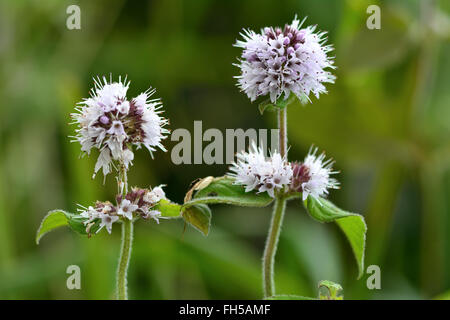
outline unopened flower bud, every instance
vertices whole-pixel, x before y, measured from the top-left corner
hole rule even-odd
[[[100,122],[103,124],[108,124],[109,122],[109,118],[106,116],[101,116],[100,118]]]

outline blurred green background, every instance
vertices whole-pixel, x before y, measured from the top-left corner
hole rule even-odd
[[[342,188],[331,193],[330,198],[341,207],[364,215],[368,224],[366,266],[375,264],[381,267],[381,290],[367,290],[366,275],[358,282],[356,267],[348,244],[335,225],[318,223],[309,218],[298,203],[289,204],[276,262],[277,293],[316,296],[318,280],[328,279],[343,284],[346,299],[445,298],[450,289],[450,49],[450,1],[403,0],[379,1],[234,0],[230,1],[194,0],[113,1],[5,0],[0,5],[0,299],[108,299],[114,297],[115,273],[119,250],[120,228],[115,225],[112,236],[103,233],[92,239],[83,238],[67,229],[48,234],[37,247],[33,239],[41,219],[50,209],[59,208],[75,211],[77,203],[88,205],[97,199],[113,200],[115,183],[111,174],[103,187],[101,174],[91,180],[96,157],[79,159],[79,145],[71,144],[67,136],[74,133],[68,116],[77,102],[86,97],[96,75],[127,75],[132,82],[128,96],[134,96],[152,85],[163,100],[171,129],[182,128],[193,129],[193,120],[203,120],[203,128],[275,128],[275,113],[259,115],[257,108],[236,87],[233,77],[240,71],[233,65],[241,50],[232,46],[244,26],[257,30],[267,25],[283,25],[296,15],[308,16],[307,24],[318,24],[320,29],[329,31],[329,38],[336,48],[337,82],[328,86],[329,94],[307,106],[294,105],[289,108],[290,160],[302,159],[312,142],[335,159]],[[129,278],[130,299],[257,299],[262,297],[260,262],[271,210],[214,206],[211,234],[206,238],[191,228],[183,234],[183,221],[164,221],[160,224],[137,222]],[[167,184],[166,192],[171,199],[181,203],[191,181],[199,177],[224,174],[227,165],[173,165],[169,153],[157,152],[153,161],[145,150],[137,153],[129,178],[130,184],[142,186]],[[82,290],[66,289],[66,267],[72,264],[81,266]],[[66,9],[72,3],[81,7],[81,30],[68,30]],[[367,30],[368,4],[378,4],[381,8],[381,30]],[[169,152],[174,144],[167,139]]]

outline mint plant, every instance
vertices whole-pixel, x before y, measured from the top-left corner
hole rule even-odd
[[[97,201],[94,205],[86,207],[80,205],[77,213],[70,213],[63,210],[52,210],[44,218],[37,232],[36,239],[37,244],[47,232],[66,225],[78,233],[90,237],[104,229],[111,234],[113,224],[122,224],[122,237],[119,262],[117,273],[117,299],[128,299],[127,286],[127,272],[131,255],[133,236],[133,225],[138,219],[153,220],[159,224],[159,219],[180,218],[180,206],[167,199],[161,186],[150,188],[128,188],[127,174],[134,158],[134,150],[139,149],[143,146],[147,148],[152,157],[157,148],[166,151],[161,142],[166,138],[168,130],[164,128],[168,121],[160,115],[162,111],[162,102],[158,99],[149,99],[156,91],[150,89],[130,100],[126,96],[130,82],[122,81],[121,77],[117,83],[104,78],[94,80],[95,85],[91,92],[91,97],[83,100],[71,115],[73,122],[77,127],[76,134],[71,140],[80,143],[82,153],[89,155],[94,148],[99,153],[94,170],[94,176],[101,168],[105,179],[109,173],[114,172],[116,176],[118,190],[113,203],[109,201]]]
[[[366,225],[363,216],[342,210],[325,198],[331,189],[338,189],[339,182],[331,176],[338,173],[332,169],[333,161],[325,159],[324,153],[318,154],[318,149],[312,147],[303,161],[288,162],[287,111],[288,106],[297,100],[302,103],[311,102],[311,93],[318,98],[323,93],[327,93],[324,83],[334,83],[335,77],[328,69],[334,69],[333,60],[328,54],[334,48],[326,43],[325,32],[316,32],[316,26],[302,27],[304,20],[301,22],[295,17],[292,23],[280,28],[265,27],[260,33],[245,29],[242,34],[243,40],[238,40],[235,45],[243,50],[237,65],[242,73],[237,78],[238,86],[251,100],[264,99],[259,105],[260,112],[269,111],[277,111],[279,134],[279,152],[275,152],[266,157],[263,150],[252,144],[249,151],[238,154],[236,162],[232,164],[229,173],[222,177],[209,177],[196,181],[188,192],[181,210],[185,220],[206,235],[209,231],[211,217],[211,213],[207,205],[219,203],[247,207],[263,207],[273,204],[273,211],[262,261],[262,273],[264,298],[271,299],[306,299],[302,296],[282,295],[275,292],[274,274],[275,256],[285,213],[287,201],[302,202],[310,216],[320,222],[336,222],[347,238],[355,256],[358,268],[358,278],[363,274]],[[343,289],[330,281],[322,281],[320,285],[328,288],[328,299],[339,299],[337,292]]]
[[[357,262],[358,278],[363,274],[366,225],[362,216],[341,209],[325,198],[330,190],[339,188],[339,182],[333,177],[337,172],[332,169],[334,162],[326,159],[324,153],[318,154],[318,147],[312,147],[303,161],[288,161],[287,108],[294,102],[311,102],[310,93],[317,97],[327,92],[324,83],[334,83],[336,77],[328,70],[334,68],[334,60],[327,55],[333,48],[326,44],[325,32],[316,32],[316,27],[302,27],[303,23],[295,17],[292,23],[282,28],[264,28],[259,34],[247,29],[242,34],[244,40],[238,40],[235,45],[243,49],[238,65],[242,74],[237,76],[238,86],[252,101],[263,99],[259,106],[259,112],[276,111],[278,118],[279,140],[279,150],[266,157],[264,150],[252,144],[249,151],[240,153],[228,172],[223,177],[207,177],[193,182],[181,205],[167,199],[161,186],[153,188],[128,188],[127,172],[132,167],[135,150],[146,147],[152,156],[157,149],[165,150],[162,143],[168,132],[164,127],[169,122],[160,115],[162,105],[159,99],[150,99],[155,90],[149,90],[130,100],[125,97],[130,83],[125,80],[116,82],[97,79],[91,93],[91,97],[82,101],[71,116],[77,126],[73,141],[80,143],[82,153],[89,155],[94,148],[99,153],[94,170],[94,176],[101,169],[105,178],[113,171],[116,175],[118,190],[114,202],[100,201],[89,207],[81,207],[76,214],[57,209],[48,213],[37,230],[36,243],[48,232],[62,226],[68,226],[76,232],[90,237],[104,229],[111,234],[113,224],[120,223],[122,227],[122,240],[117,277],[117,299],[127,299],[127,271],[131,253],[133,234],[133,225],[138,219],[153,220],[159,223],[159,219],[180,218],[207,236],[211,226],[211,211],[208,205],[219,203],[244,207],[264,207],[273,204],[273,211],[262,261],[263,292],[266,299],[312,299],[307,297],[276,293],[274,279],[275,256],[288,201],[302,202],[310,216],[320,222],[336,222],[348,240]],[[319,294],[319,299],[342,299],[342,286],[326,280],[319,283],[319,287],[327,290],[327,294]]]

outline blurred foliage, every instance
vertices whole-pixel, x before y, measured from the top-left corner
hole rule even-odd
[[[382,273],[382,290],[366,289],[367,274],[359,281],[350,248],[335,226],[318,224],[297,208],[289,206],[277,258],[277,293],[315,296],[319,280],[327,279],[343,284],[345,299],[447,298],[450,287],[450,90],[449,1],[393,0],[389,1],[335,0],[302,1],[298,0],[195,1],[181,0],[127,1],[7,0],[0,3],[0,98],[0,298],[108,299],[114,296],[114,281],[120,237],[117,226],[111,236],[103,234],[90,240],[64,230],[53,232],[36,247],[34,239],[39,222],[50,209],[59,208],[75,211],[76,203],[87,205],[98,199],[112,199],[115,189],[113,177],[91,179],[95,157],[78,159],[80,146],[68,142],[74,128],[67,125],[75,103],[87,95],[94,75],[128,75],[132,82],[129,94],[134,95],[152,85],[162,99],[172,128],[193,129],[193,120],[203,120],[203,128],[263,128],[276,126],[274,114],[267,112],[260,116],[256,103],[252,104],[235,86],[236,67],[232,66],[240,52],[232,46],[243,27],[258,29],[266,25],[283,25],[296,15],[308,17],[307,22],[329,31],[329,40],[336,47],[337,83],[329,87],[329,94],[307,106],[289,106],[290,159],[302,159],[312,142],[335,158],[342,189],[331,193],[331,199],[340,206],[365,215],[368,224],[366,266],[378,264]],[[183,222],[138,223],[129,277],[130,297],[144,299],[261,298],[260,260],[271,209],[245,209],[216,206],[214,210],[211,231],[207,239],[190,228],[183,234]],[[181,203],[190,182],[196,178],[224,174],[227,165],[173,165],[169,153],[157,153],[154,161],[143,151],[137,154],[129,179],[132,185],[146,186],[164,183],[171,198]],[[365,26],[367,5],[375,3],[381,6],[382,30],[368,30]],[[72,264],[81,265],[82,289],[70,291],[66,287],[66,267]],[[71,3],[81,6],[82,30],[66,29],[66,9]],[[169,151],[174,142],[167,141]]]

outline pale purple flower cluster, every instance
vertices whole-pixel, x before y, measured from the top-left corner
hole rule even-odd
[[[95,86],[91,91],[91,97],[83,100],[76,109],[76,113],[71,114],[74,123],[78,125],[77,134],[74,138],[80,143],[82,151],[89,154],[93,148],[98,149],[100,153],[95,168],[95,173],[102,169],[105,176],[110,172],[115,160],[128,169],[134,158],[132,146],[139,148],[143,145],[152,153],[157,147],[164,151],[166,151],[161,142],[169,131],[163,127],[169,122],[160,116],[162,104],[159,99],[149,99],[156,90],[149,90],[128,101],[126,96],[129,85],[125,78],[123,83],[120,77],[118,82],[109,81],[105,77],[95,80]]]
[[[237,162],[233,163],[228,175],[234,177],[237,184],[244,185],[245,187],[245,191],[248,192],[256,189],[259,192],[267,192],[271,197],[275,197],[275,190],[279,190],[290,183],[293,172],[291,166],[287,163],[286,159],[282,158],[280,154],[276,152],[272,154],[269,158],[266,158],[262,149],[263,148],[257,148],[254,142],[249,153],[244,152],[237,155]]]
[[[93,206],[89,206],[88,208],[80,207],[83,209],[79,209],[80,213],[80,217],[87,219],[83,222],[86,227],[86,233],[90,236],[92,226],[95,225],[96,221],[100,221],[99,227],[97,233],[104,227],[110,234],[112,229],[112,224],[119,220],[119,216],[117,214],[117,208],[109,202],[98,202]]]
[[[158,224],[161,217],[161,213],[153,207],[162,200],[167,198],[166,197],[161,185],[150,190],[148,189],[133,188],[131,192],[127,193],[123,199],[122,195],[117,197],[118,209],[118,214],[130,219],[131,221],[135,212],[140,216],[145,219],[153,218]]]
[[[239,88],[253,101],[259,97],[269,95],[271,102],[275,103],[284,92],[284,99],[288,98],[291,93],[295,94],[301,101],[307,101],[311,92],[318,98],[321,93],[325,93],[326,89],[323,83],[334,83],[335,76],[325,69],[334,68],[332,59],[327,53],[334,49],[329,45],[325,45],[326,41],[325,32],[315,32],[316,26],[309,26],[305,28],[301,28],[302,23],[296,17],[290,25],[285,25],[284,29],[267,27],[257,33],[251,30],[245,30],[241,34],[244,40],[238,40],[234,46],[243,48],[242,56],[237,65],[241,70],[241,75],[237,76]]]
[[[91,234],[90,230],[95,223],[99,220],[99,226],[97,233],[104,227],[110,234],[112,229],[112,224],[116,222],[121,218],[131,220],[135,217],[139,216],[145,219],[154,219],[158,224],[161,217],[161,212],[153,208],[163,199],[166,199],[162,186],[158,186],[150,190],[146,189],[134,188],[123,197],[118,195],[117,200],[117,205],[115,206],[108,202],[98,202],[93,206],[89,206],[88,208],[82,207],[79,209],[80,213],[80,217],[85,218],[84,222],[83,222],[86,227],[86,233]]]
[[[301,192],[304,201],[309,195],[317,199],[328,194],[328,189],[332,188],[337,189],[339,186],[339,182],[330,176],[336,173],[332,168],[333,163],[332,160],[325,160],[325,156],[323,153],[316,157],[317,149],[311,149],[303,162],[297,162],[289,163],[277,153],[272,154],[269,158],[265,157],[262,149],[253,144],[250,152],[243,152],[237,155],[237,162],[233,163],[228,174],[235,179],[235,183],[244,186],[246,193],[256,189],[259,192],[267,192],[273,198],[275,194],[275,190],[279,190],[288,185],[290,192]]]
[[[302,194],[303,200],[306,200],[309,195],[317,199],[327,195],[330,188],[335,189],[339,188],[339,182],[330,176],[337,173],[337,171],[333,171],[332,167],[333,163],[332,159],[325,160],[325,154],[322,153],[316,157],[317,148],[313,149],[311,147],[310,151],[303,162],[301,163],[296,162],[292,163],[293,174],[292,181],[290,186],[291,190],[303,193]]]

